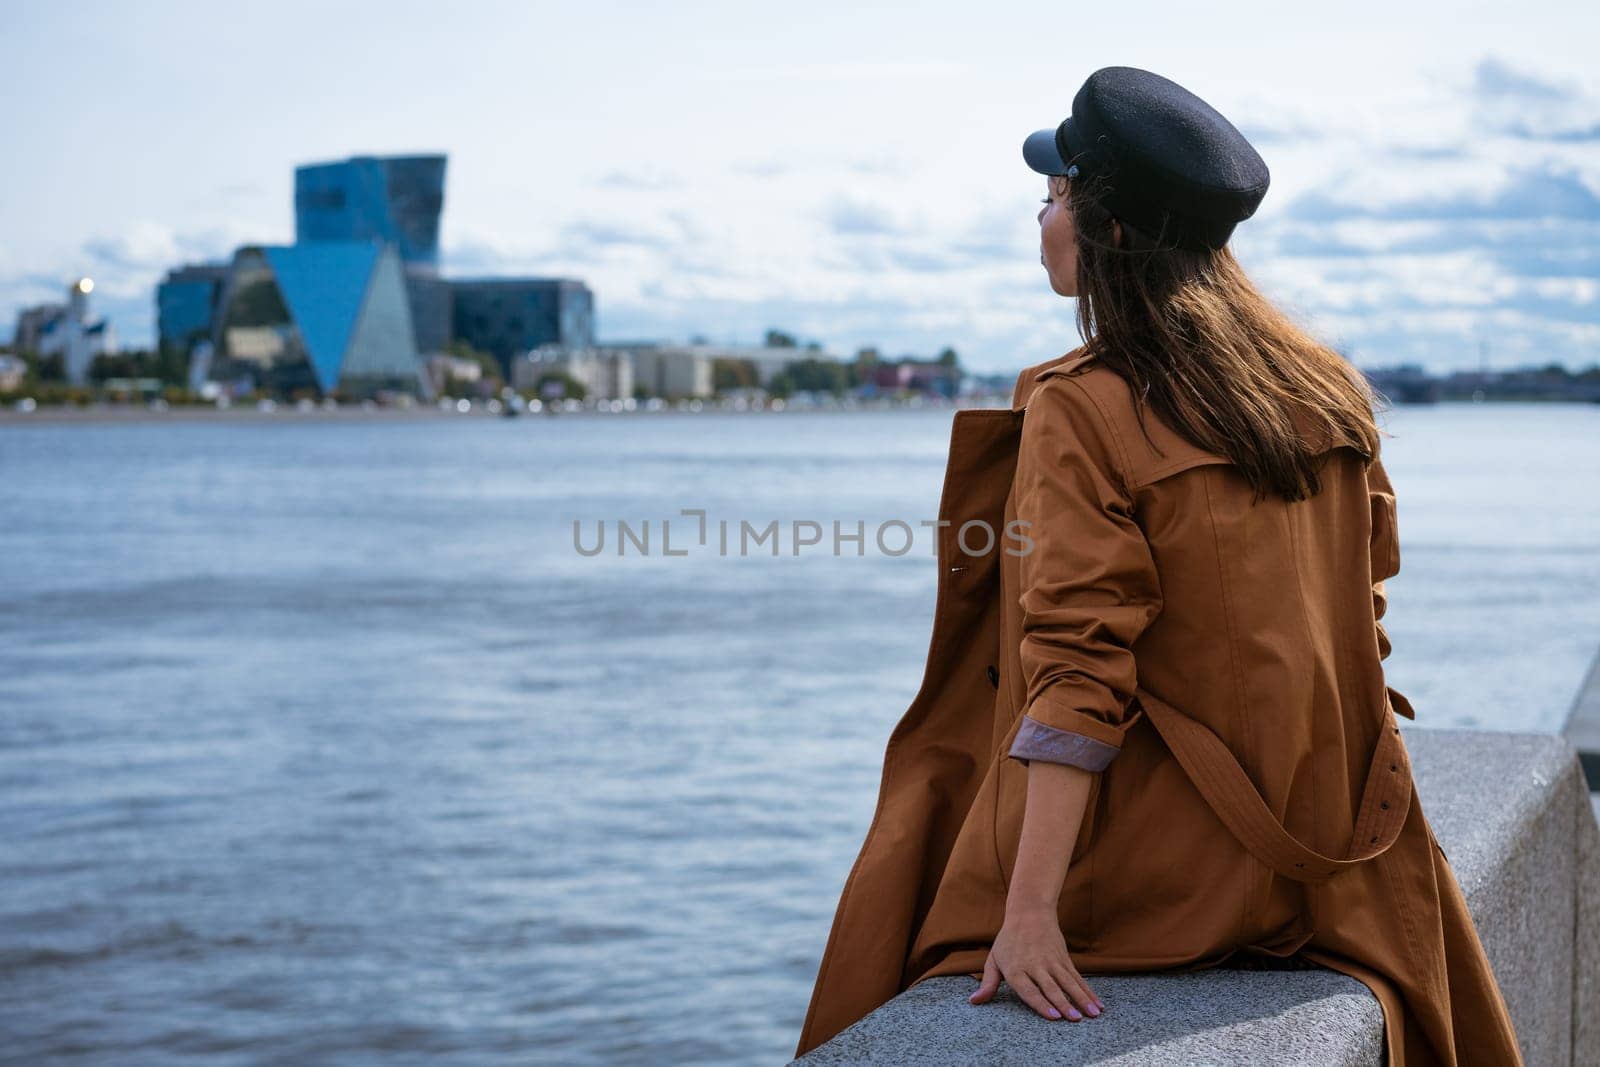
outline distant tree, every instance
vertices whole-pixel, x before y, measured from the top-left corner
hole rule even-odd
[[[187,379],[187,359],[173,346],[164,346],[155,351],[141,350],[126,350],[114,353],[104,353],[96,356],[90,366],[88,376],[92,381],[101,382],[113,378],[156,378],[166,385],[183,385]]]
[[[760,379],[759,370],[754,361],[735,359],[713,359],[712,364],[712,386],[714,392],[744,388],[753,388],[759,385]]]
[[[179,345],[161,341],[158,345],[154,358],[154,373],[149,376],[157,377],[169,384],[187,386],[191,357],[192,345]],[[195,340],[203,340],[208,339],[203,337]]]
[[[771,348],[797,348],[798,344],[794,335],[775,329],[768,329],[765,335],[765,346]]]
[[[795,390],[826,392],[839,395],[849,387],[847,371],[843,364],[833,360],[805,359],[788,364],[784,372]]]
[[[85,406],[93,400],[92,392],[85,387],[69,385],[61,381],[35,382],[24,384],[22,394],[35,400],[42,405],[66,405]]]
[[[447,346],[447,352],[457,358],[474,362],[481,368],[483,379],[497,387],[504,384],[505,371],[499,361],[492,355],[476,348],[465,341],[457,339]]]
[[[781,371],[773,376],[766,387],[769,395],[776,398],[785,399],[791,396],[795,389],[795,383],[787,371]]]
[[[959,367],[959,358],[957,353],[952,347],[947,347],[942,350],[937,358],[937,362],[942,366],[949,368]]]
[[[549,371],[539,377],[535,383],[535,391],[538,396],[547,398],[552,397],[582,400],[587,396],[587,389],[582,382],[561,371]]]
[[[111,378],[130,378],[139,376],[133,365],[134,361],[131,353],[103,353],[96,356],[89,367],[88,376],[92,381],[101,382]]]
[[[57,383],[66,381],[64,356],[59,353],[46,356],[41,356],[35,353],[26,353],[24,359],[31,359],[31,372],[34,379],[41,383]]]
[[[880,351],[875,344],[858,348],[853,361],[847,366],[847,378],[850,388],[857,388],[872,382],[881,359]]]

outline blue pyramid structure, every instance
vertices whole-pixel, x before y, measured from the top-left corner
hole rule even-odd
[[[360,315],[380,248],[376,242],[319,242],[264,249],[289,313],[298,328],[318,383],[324,392],[331,391],[337,383],[355,325]]]

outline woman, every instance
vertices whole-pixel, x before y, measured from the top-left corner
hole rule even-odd
[[[1065,123],[1026,139],[1024,159],[1047,177],[1040,256],[1056,293],[1076,297],[1084,347],[1022,373],[1009,411],[961,411],[955,419],[940,519],[938,600],[923,687],[888,741],[877,813],[840,902],[796,1055],[803,1054],[911,985],[930,977],[968,974],[979,981],[971,1002],[988,1003],[1003,980],[1041,1016],[1087,1023],[1108,1010],[1084,975],[1245,964],[1324,965],[1365,982],[1382,1004],[1390,1064],[1521,1064],[1516,1035],[1456,880],[1416,799],[1395,713],[1413,716],[1406,698],[1385,684],[1384,582],[1400,569],[1394,496],[1380,460],[1372,394],[1358,370],[1295,326],[1256,292],[1226,246],[1236,224],[1254,213],[1268,186],[1267,166],[1228,120],[1179,85],[1144,71],[1112,66],[1087,79]]]

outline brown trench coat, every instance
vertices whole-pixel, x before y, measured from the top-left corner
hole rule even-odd
[[[1385,580],[1399,571],[1395,497],[1380,461],[1367,468],[1356,451],[1323,437],[1322,492],[1294,505],[1272,495],[1252,506],[1250,487],[1225,458],[1190,445],[1145,406],[1146,441],[1124,379],[1080,349],[1023,372],[1010,410],[964,410],[955,415],[939,518],[937,602],[922,687],[888,740],[877,812],[842,894],[795,1055],[802,1055],[923,978],[980,973],[1000,926],[1026,798],[1026,764],[1006,754],[1024,715],[1120,747],[1094,782],[1058,906],[1073,963],[1085,974],[1211,967],[1236,954],[1299,955],[1364,982],[1381,1002],[1391,1065],[1521,1063],[1513,1026],[1452,870],[1420,808],[1395,713],[1414,717],[1408,701],[1383,680]]]

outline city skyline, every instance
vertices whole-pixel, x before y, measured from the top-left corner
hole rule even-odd
[[[453,276],[523,274],[584,278],[598,296],[600,337],[755,341],[771,326],[844,352],[873,343],[888,352],[931,352],[952,344],[976,373],[1011,370],[1077,344],[1072,303],[1051,295],[1035,260],[1038,184],[1019,159],[1022,136],[1063,116],[1074,87],[1094,67],[1123,62],[1165,73],[1204,95],[1244,128],[1273,168],[1273,186],[1256,217],[1239,228],[1234,248],[1265,291],[1362,364],[1420,363],[1433,370],[1555,362],[1581,368],[1600,356],[1600,102],[1584,53],[1598,16],[1554,7],[1542,18],[1487,8],[1466,19],[1434,9],[1350,8],[1335,26],[1236,9],[1250,39],[1192,50],[1194,25],[1218,17],[1174,6],[1138,26],[1106,13],[1067,17],[1051,6],[997,6],[977,26],[937,7],[915,19],[841,7],[827,20],[701,4],[674,15],[614,6],[610,23],[566,9],[471,5],[442,25],[432,9],[401,5],[377,24],[353,10],[288,6],[286,16],[249,15],[219,40],[199,6],[172,3],[136,13],[107,5],[91,19],[38,6],[11,15],[14,61],[0,75],[16,102],[0,125],[18,160],[0,215],[0,331],[27,305],[57,298],[74,277],[94,277],[96,306],[130,347],[152,341],[155,281],[173,264],[220,259],[236,246],[291,241],[293,166],[355,155],[450,154],[450,207],[440,237],[440,268]],[[268,77],[268,61],[293,46],[300,78]],[[70,39],[82,76],[49,75]],[[383,47],[351,52],[361,34],[380,34]],[[319,34],[301,42],[298,27],[314,13]]]
[[[297,389],[360,394],[402,388],[432,399],[428,361],[445,355],[458,343],[494,358],[505,375],[520,355],[540,345],[589,346],[593,341],[593,294],[580,280],[508,276],[456,280],[439,274],[438,234],[446,203],[447,156],[362,156],[303,165],[295,168],[295,242],[291,245],[243,245],[224,262],[175,265],[156,288],[158,343],[163,355],[188,361],[189,389],[200,392],[208,381],[234,388],[293,394]],[[84,382],[86,366],[67,376],[75,384]]]

